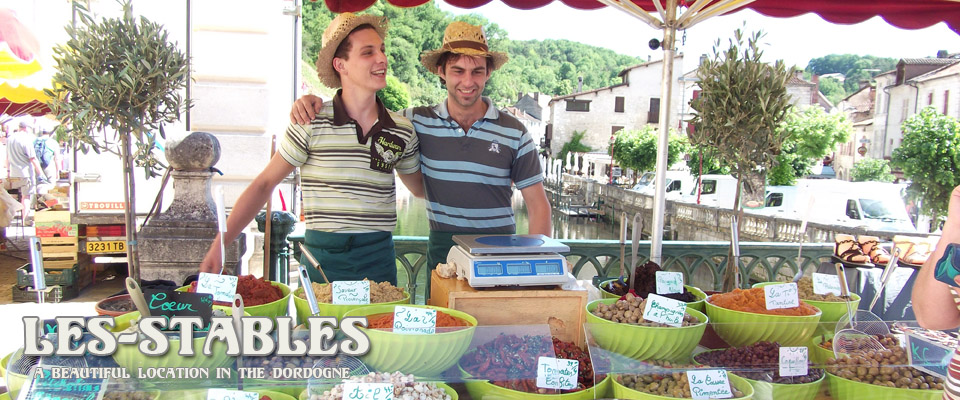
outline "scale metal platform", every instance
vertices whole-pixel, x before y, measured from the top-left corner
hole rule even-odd
[[[569,247],[556,240],[543,235],[456,235],[452,238],[457,244],[448,251],[447,263],[455,263],[459,275],[465,278],[471,287],[562,285],[568,281],[565,258],[558,253],[569,252]]]

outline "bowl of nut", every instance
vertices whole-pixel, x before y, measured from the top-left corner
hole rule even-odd
[[[639,360],[657,359],[670,361],[687,359],[700,341],[709,320],[705,314],[687,307],[681,327],[676,327],[644,320],[643,313],[646,301],[629,293],[626,300],[608,299],[595,300],[587,305],[586,321],[589,332],[601,348]]]
[[[371,373],[359,376],[354,376],[344,380],[344,382],[383,383],[392,383],[394,390],[391,398],[398,399],[439,400],[458,400],[458,393],[448,385],[439,382],[419,381],[412,375],[405,375],[398,372],[393,373]],[[339,400],[348,398],[341,383],[330,388],[309,387],[299,395],[298,400]],[[385,395],[377,398],[389,398]]]
[[[943,398],[944,379],[908,366],[907,349],[897,346],[878,351],[872,350],[853,352],[838,359],[828,359],[826,368],[828,384],[832,398],[836,400],[871,399],[912,399],[933,400]]]
[[[759,342],[752,345],[735,348],[721,349],[703,352],[694,356],[694,362],[701,365],[725,369],[736,372],[738,376],[742,377],[753,386],[756,398],[764,399],[814,400],[820,392],[820,388],[825,376],[823,369],[809,367],[805,375],[789,376],[781,376],[779,369],[779,359],[780,345],[776,343],[764,342]]]
[[[832,332],[835,330],[837,323],[848,311],[846,304],[846,300],[839,296],[832,294],[823,295],[814,293],[812,279],[808,277],[804,277],[797,283],[800,299],[808,304],[822,311],[819,326],[821,331]],[[860,296],[854,293],[850,293],[851,308],[856,311],[861,300]],[[752,286],[756,288],[783,282],[762,282]]]
[[[688,285],[683,285],[684,291],[683,293],[663,295],[666,297],[686,302],[689,307],[701,312],[704,312],[704,302],[707,296],[701,289]],[[623,290],[623,294],[618,295],[616,290],[610,286],[619,280],[615,278],[602,282],[599,286],[602,298],[606,299],[610,298],[614,299],[618,299],[627,292]],[[693,300],[690,300],[691,296]],[[614,292],[609,291],[614,290]]]
[[[777,342],[785,346],[801,346],[808,342],[817,328],[821,314],[820,310],[800,300],[800,307],[767,309],[763,287],[743,290],[735,289],[731,292],[711,295],[706,302],[706,313],[715,332],[728,344],[735,347],[745,346],[762,341]]]
[[[613,377],[612,383],[613,389],[613,397],[619,399],[668,400],[673,400],[677,398],[693,398],[685,370],[670,371],[666,369],[657,373],[643,374],[619,374]],[[730,399],[744,400],[751,399],[754,395],[754,388],[744,379],[732,374],[728,374],[730,388],[733,395]]]
[[[320,316],[334,316],[341,320],[345,313],[351,310],[366,306],[368,305],[351,305],[333,304],[332,289],[331,285],[312,282],[312,288],[316,298]],[[388,282],[374,282],[370,281],[370,304],[385,305],[398,305],[410,303],[410,295],[401,288],[396,287]],[[301,287],[294,291],[294,302],[297,312],[298,321],[305,324],[311,313],[309,304]]]
[[[609,381],[605,375],[596,376],[589,353],[571,342],[564,342],[555,337],[535,335],[511,335],[501,334],[490,341],[478,346],[464,355],[458,363],[462,377],[466,377],[465,386],[473,399],[514,399],[518,400],[534,398],[558,398],[568,400],[583,400],[605,397]],[[537,386],[536,375],[539,357],[553,357],[561,359],[578,361],[576,387],[568,390],[546,389]],[[508,353],[511,357],[502,357]]]

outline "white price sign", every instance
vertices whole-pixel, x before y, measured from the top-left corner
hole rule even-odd
[[[766,308],[769,310],[778,309],[800,307],[798,288],[796,283],[786,283],[784,284],[779,284],[764,286]]]
[[[574,389],[578,386],[579,360],[560,359],[552,357],[544,357],[542,356],[538,358],[537,379],[537,387],[549,389],[554,389],[569,390]]]
[[[437,310],[433,309],[402,306],[395,306],[393,332],[404,334],[434,334],[436,330],[436,320]]]
[[[653,322],[661,323],[681,328],[686,307],[686,303],[661,296],[651,293],[646,300],[643,312],[643,319]]]
[[[840,282],[837,275],[817,273],[813,273],[812,282],[813,280],[813,290],[815,294],[822,295],[834,294],[839,296],[841,293]]]
[[[733,397],[733,395],[728,378],[727,371],[720,369],[714,369],[712,370],[688,370],[686,374],[691,391],[692,398],[697,399],[708,399],[729,398]]]
[[[781,377],[794,376],[805,376],[808,372],[808,347],[779,347],[779,373]]]
[[[656,294],[668,294],[683,293],[683,274],[679,272],[656,271],[655,275],[656,283]]]
[[[366,280],[362,281],[336,281],[332,282],[332,303],[340,305],[361,305],[370,304],[370,282]]]
[[[343,399],[358,400],[394,400],[394,385],[389,383],[372,383],[350,382],[344,382],[343,387]]]
[[[196,293],[205,294],[211,294],[214,301],[225,302],[229,303],[233,301],[238,281],[238,276],[233,276],[200,272],[197,284]]]
[[[259,400],[259,396],[257,392],[253,392],[222,389],[208,389],[207,394],[207,400]]]

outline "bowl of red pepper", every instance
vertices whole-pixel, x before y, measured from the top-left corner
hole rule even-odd
[[[253,275],[239,276],[236,293],[243,298],[245,312],[252,316],[261,316],[273,318],[288,315],[288,304],[291,291],[289,287],[279,282],[268,281],[262,278],[258,278]],[[176,289],[180,291],[196,292],[197,281],[193,281],[190,285]],[[219,302],[213,304],[229,307],[231,303]]]
[[[522,336],[502,334],[492,340],[477,347],[464,355],[458,364],[462,374],[466,379],[464,384],[472,398],[518,399],[558,398],[568,400],[592,399],[606,397],[609,386],[609,378],[604,375],[596,375],[588,352],[573,343],[540,335],[528,335]],[[548,389],[537,387],[536,378],[539,357],[551,357],[578,361],[577,388],[569,390]]]
[[[360,328],[370,339],[370,351],[359,359],[371,369],[379,371],[396,371],[421,377],[432,377],[437,376],[456,364],[463,354],[468,350],[478,323],[476,318],[464,312],[447,308],[432,306],[404,304],[405,307],[437,309],[436,334],[406,334],[393,331],[394,322],[393,317],[397,305],[373,305],[351,310],[345,313],[343,317],[368,317],[368,328]]]

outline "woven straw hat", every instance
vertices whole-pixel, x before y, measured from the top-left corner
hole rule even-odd
[[[442,46],[436,50],[424,52],[421,57],[421,62],[431,73],[438,74],[437,62],[444,53],[449,52],[471,56],[489,57],[493,59],[493,70],[499,69],[508,59],[507,53],[490,51],[482,27],[459,21],[449,23],[445,31]]]
[[[332,64],[335,52],[340,43],[358,26],[366,24],[372,25],[381,38],[385,37],[387,29],[387,18],[371,15],[357,15],[346,11],[336,16],[323,33],[322,38],[322,47],[318,54],[316,64],[319,81],[329,88],[341,88],[341,81]]]

